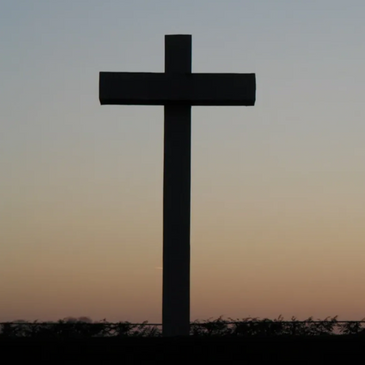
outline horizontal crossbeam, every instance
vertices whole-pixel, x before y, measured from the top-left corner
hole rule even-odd
[[[256,85],[255,74],[228,74],[188,73],[177,74],[171,73],[142,73],[120,72],[100,72],[99,87],[99,96],[101,104],[118,105],[166,105],[219,106],[231,106],[235,105],[252,106],[255,104]]]

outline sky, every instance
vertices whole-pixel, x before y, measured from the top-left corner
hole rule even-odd
[[[0,17],[0,188],[0,321],[23,320],[52,321],[67,317],[87,316],[95,320],[161,323],[162,314],[162,228],[163,106],[100,106],[98,93],[99,71],[164,72],[164,35],[169,34],[192,34],[192,72],[255,73],[257,86],[255,107],[192,107],[191,279],[191,321],[222,317],[236,319],[249,317],[315,319],[338,315],[340,320],[359,320],[365,317],[365,224],[365,146],[364,142],[365,48],[363,37],[365,30],[365,2],[361,0],[254,0],[136,0],[130,1],[118,0],[2,0]]]

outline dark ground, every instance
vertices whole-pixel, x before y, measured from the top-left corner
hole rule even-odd
[[[337,363],[349,364],[365,362],[365,338],[353,336],[316,336],[303,338],[298,337],[254,338],[190,338],[94,338],[86,340],[38,340],[26,338],[0,339],[0,360],[2,364],[38,363],[45,360],[49,364],[73,364],[71,363],[86,364],[90,362],[104,364],[112,363],[125,364],[142,364],[146,363],[155,364],[173,363],[184,364],[196,363],[245,364],[273,364],[287,362],[291,364],[305,363],[310,364],[330,364]]]

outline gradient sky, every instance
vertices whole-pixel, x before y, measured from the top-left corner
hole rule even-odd
[[[254,0],[132,0],[61,0],[2,0],[0,15],[0,320],[56,320],[69,316],[88,316],[94,320],[161,322],[162,288],[162,214],[163,108],[142,106],[100,106],[98,95],[98,71],[129,71],[164,72],[164,34],[193,34],[193,72],[218,72],[257,73],[257,101],[255,107],[193,107],[192,139],[191,315],[191,319],[265,317],[323,318],[338,315],[339,319],[358,320],[365,317],[365,142],[365,42],[365,2],[361,0]]]

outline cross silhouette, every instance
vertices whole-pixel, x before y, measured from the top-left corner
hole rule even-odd
[[[190,203],[191,181],[191,106],[199,106],[237,105],[254,106],[256,96],[256,83],[255,74],[225,74],[191,73],[191,48],[192,39],[191,35],[165,35],[165,73],[100,72],[99,85],[100,104],[119,105],[164,105],[164,164],[163,197],[163,303],[162,307],[163,327],[163,336],[189,336],[190,324]]]

